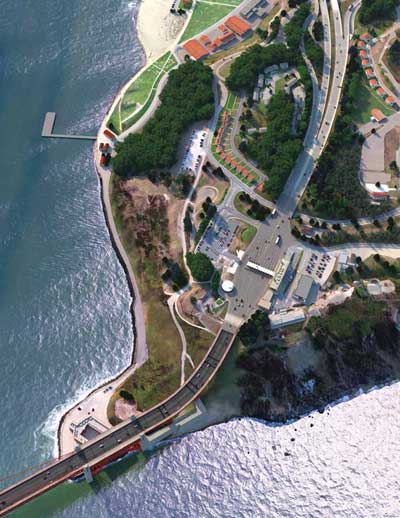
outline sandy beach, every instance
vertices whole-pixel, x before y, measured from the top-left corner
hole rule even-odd
[[[139,39],[142,44],[148,61],[154,59],[159,56],[174,43],[177,35],[183,26],[186,20],[185,16],[171,15],[170,8],[172,4],[172,0],[142,0],[139,10],[137,22],[137,30]]]

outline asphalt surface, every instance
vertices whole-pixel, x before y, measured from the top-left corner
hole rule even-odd
[[[101,457],[107,457],[107,453],[112,454],[123,447],[140,439],[141,434],[154,430],[158,427],[171,419],[199,395],[218,369],[233,342],[237,330],[231,327],[230,330],[222,329],[218,335],[204,360],[189,380],[172,396],[138,418],[126,421],[104,433],[80,448],[80,450],[24,479],[13,486],[0,492],[0,517],[4,515],[20,505],[58,485],[70,477],[82,472],[83,466],[97,463]]]
[[[294,240],[290,232],[289,217],[293,214],[299,198],[304,191],[311,176],[315,160],[321,154],[333,125],[340,97],[347,61],[349,34],[351,27],[351,13],[346,14],[344,31],[337,0],[331,0],[335,33],[335,62],[328,103],[326,107],[319,133],[313,146],[304,151],[288,181],[287,186],[277,204],[278,211],[262,225],[243,258],[243,265],[235,276],[235,289],[230,296],[230,303],[225,325],[229,330],[222,330],[201,365],[188,381],[173,395],[164,402],[149,411],[139,418],[118,425],[81,448],[81,450],[45,469],[38,472],[0,493],[0,517],[19,505],[61,483],[71,476],[82,471],[83,466],[114,450],[121,443],[138,440],[141,433],[152,430],[174,416],[199,394],[216,371],[232,344],[237,328],[254,312],[256,303],[266,290],[266,276],[251,270],[244,265],[249,261],[253,261],[269,269],[274,270],[287,249]],[[321,0],[321,11],[323,18],[326,7],[326,0]],[[279,235],[279,244],[275,241]]]

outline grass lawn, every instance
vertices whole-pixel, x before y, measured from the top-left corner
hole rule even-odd
[[[363,79],[359,94],[358,99],[354,106],[352,114],[353,121],[357,124],[364,124],[370,122],[371,110],[375,108],[379,109],[387,116],[388,116],[395,112],[377,95],[375,91],[366,84],[365,79]]]
[[[157,86],[164,74],[173,68],[176,64],[175,58],[168,52],[162,56],[155,62],[146,68],[141,73],[125,92],[124,96],[110,117],[109,123],[112,123],[117,133],[123,131],[139,120],[148,108],[154,98]]]
[[[182,36],[180,41],[184,41],[198,34],[229,14],[233,9],[233,7],[226,5],[221,5],[209,3],[196,3],[189,22]]]
[[[278,79],[275,84],[275,92],[283,91],[285,86],[286,80],[283,76],[282,78]]]
[[[241,228],[238,236],[244,245],[249,245],[255,236],[257,232],[257,228],[247,223],[242,222],[241,224],[242,228]]]
[[[179,387],[180,377],[180,359],[182,346],[180,337],[170,315],[168,307],[161,299],[162,293],[159,272],[154,270],[150,261],[144,265],[144,272],[138,270],[138,255],[132,234],[127,225],[123,225],[118,207],[118,201],[113,194],[112,181],[110,187],[113,212],[118,232],[131,262],[139,288],[145,315],[146,338],[149,352],[149,360],[130,378],[117,390],[124,388],[132,393],[140,410],[146,410],[164,399]],[[112,420],[114,412],[114,407],[112,403],[117,397],[113,397],[108,408],[108,415]]]
[[[177,319],[183,330],[187,341],[187,351],[194,363],[196,368],[201,363],[212,343],[215,339],[214,335],[206,331],[201,330],[186,323],[177,316]],[[186,360],[185,373],[188,378],[192,374],[192,369],[188,360]]]

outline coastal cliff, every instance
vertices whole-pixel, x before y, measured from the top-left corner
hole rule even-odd
[[[237,360],[237,364],[245,373],[238,379],[241,395],[241,414],[271,421],[284,422],[325,406],[360,390],[365,390],[400,378],[400,335],[391,319],[389,307],[385,302],[373,302],[354,298],[341,306],[332,308],[324,317],[312,318],[305,330],[289,331],[280,334],[271,332],[266,315],[256,314],[250,322],[243,327],[240,336],[245,347]],[[290,343],[292,338],[297,339],[295,343]]]

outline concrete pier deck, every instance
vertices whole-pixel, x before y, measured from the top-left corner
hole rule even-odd
[[[53,133],[53,130],[56,116],[56,112],[47,112],[44,121],[41,136],[47,138],[62,138],[66,139],[89,140],[96,140],[97,136],[79,135],[61,134],[57,134]]]

